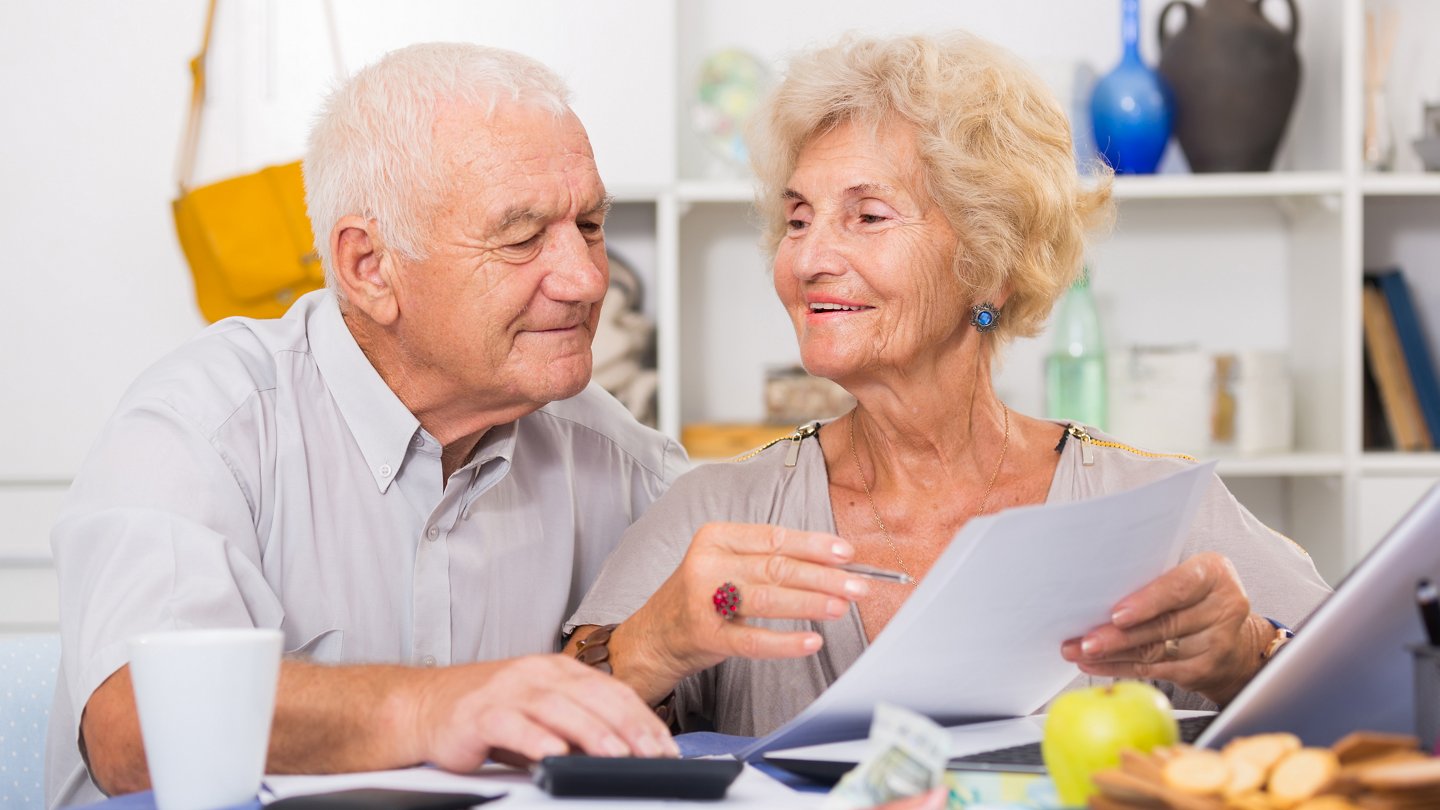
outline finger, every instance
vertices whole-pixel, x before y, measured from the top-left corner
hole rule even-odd
[[[1079,640],[1079,656],[1095,660],[1127,655],[1130,651],[1162,644],[1166,639],[1178,639],[1204,631],[1222,619],[1224,613],[1217,604],[1203,602],[1194,606],[1177,611],[1168,612],[1142,624],[1123,629],[1113,624],[1104,625],[1093,630]]]
[[[781,554],[765,556],[752,555],[745,558],[745,571],[743,576],[746,581],[786,587],[853,600],[868,594],[870,586],[863,578],[830,566],[802,560]]]
[[[1080,640],[1080,655],[1090,658],[1100,658],[1122,654],[1129,650],[1159,644],[1167,640],[1214,634],[1229,636],[1235,634],[1250,614],[1250,604],[1241,588],[1222,585],[1211,592],[1198,603],[1189,607],[1163,614],[1147,622],[1124,629],[1111,625],[1105,625],[1092,631]]]
[[[490,751],[488,759],[497,763],[520,769],[529,770],[536,762],[525,756],[508,749],[496,748]]]
[[[569,752],[570,746],[564,738],[528,717],[515,707],[496,707],[485,713],[479,720],[481,735],[491,749],[503,747],[531,761],[538,761],[546,756],[563,755]]]
[[[741,589],[742,599],[740,610],[742,616],[787,619],[806,619],[818,621],[834,620],[843,616],[849,611],[850,602],[845,599],[807,591],[770,585],[746,585]]]
[[[1112,612],[1111,622],[1122,629],[1150,621],[1165,613],[1196,604],[1227,578],[1239,584],[1233,567],[1226,558],[1210,551],[1190,558],[1166,572],[1140,589],[1118,602]]]
[[[1167,661],[1156,663],[1132,662],[1082,662],[1077,665],[1083,674],[1098,677],[1167,681],[1187,689],[1200,682],[1204,667],[1194,659]]]
[[[764,628],[732,623],[725,628],[720,637],[727,648],[726,655],[757,659],[799,658],[814,654],[824,644],[818,633],[798,631],[777,631]]]
[[[668,729],[651,708],[644,703],[630,687],[619,681],[585,668],[584,676],[565,684],[602,723],[621,739],[635,755],[650,757],[678,757],[679,751]]]
[[[1198,654],[1198,648],[1185,637],[1181,637],[1138,645],[1101,656],[1082,655],[1076,662],[1099,664],[1157,664],[1182,660]]]
[[[562,688],[547,690],[517,707],[531,721],[572,744],[583,752],[592,756],[623,757],[639,754],[638,746],[633,747],[622,739],[615,729],[598,714],[588,702],[583,702],[572,697],[571,690]]]
[[[703,526],[696,534],[696,541],[723,550],[738,554],[772,555],[777,554],[827,565],[849,562],[854,557],[854,548],[847,540],[831,534],[805,531],[770,525],[731,523],[711,523]]]

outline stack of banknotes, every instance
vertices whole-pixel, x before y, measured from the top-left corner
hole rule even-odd
[[[882,703],[877,705],[869,736],[870,749],[866,759],[845,775],[826,798],[824,810],[858,810],[925,793],[943,784],[947,788],[949,809],[1006,808],[1032,810],[1048,810],[1061,806],[1049,778],[1034,774],[969,771],[946,771],[950,739],[946,730],[924,716],[894,705]]]

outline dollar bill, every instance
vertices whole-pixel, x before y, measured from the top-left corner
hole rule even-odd
[[[827,810],[850,810],[873,807],[879,804],[923,793],[943,784],[946,764],[949,758],[949,734],[940,726],[924,716],[892,704],[880,703],[876,707],[869,735],[869,752],[863,761],[844,776],[827,797],[823,807]]]

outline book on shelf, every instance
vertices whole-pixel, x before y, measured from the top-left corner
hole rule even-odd
[[[1370,273],[1385,296],[1427,429],[1432,439],[1440,440],[1440,385],[1422,320],[1404,274],[1396,267]]]
[[[1362,363],[1363,380],[1362,425],[1362,447],[1366,450],[1393,450],[1395,445],[1389,429],[1382,400],[1370,361],[1367,356]]]
[[[1419,402],[1388,302],[1376,279],[1366,276],[1362,299],[1363,313],[1364,354],[1375,380],[1389,433],[1397,450],[1429,450],[1433,445]]]

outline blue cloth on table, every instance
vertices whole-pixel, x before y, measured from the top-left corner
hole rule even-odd
[[[675,740],[683,758],[734,754],[755,741],[754,737],[730,735],[713,732],[693,732],[676,736]],[[799,791],[824,793],[829,791],[829,786],[823,785],[757,759],[750,764],[788,787]]]
[[[682,758],[690,758],[734,754],[755,741],[754,737],[731,735],[714,732],[692,732],[675,736],[675,741],[680,749]]]

